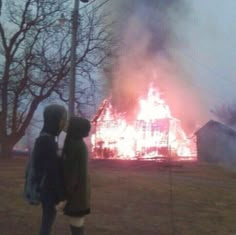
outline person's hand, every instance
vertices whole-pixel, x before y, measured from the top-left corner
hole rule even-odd
[[[63,214],[63,210],[67,202],[66,200],[62,201],[61,201],[55,206],[56,210],[59,214]]]

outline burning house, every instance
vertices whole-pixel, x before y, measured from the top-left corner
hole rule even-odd
[[[180,120],[172,117],[169,107],[161,97],[159,91],[151,87],[148,92],[147,96],[138,100],[139,108],[136,118],[133,120],[128,120],[125,113],[120,113],[115,110],[111,103],[111,98],[104,100],[99,110],[93,120],[94,132],[91,138],[93,154],[94,158],[111,159],[137,159],[160,160],[167,159],[167,157],[173,157],[178,160],[188,160],[196,159],[195,143],[193,139],[188,139],[181,126]]]
[[[236,131],[229,127],[219,122],[212,120],[209,121],[197,131],[195,132],[197,141],[197,151],[199,160],[211,163],[225,163],[236,164]]]

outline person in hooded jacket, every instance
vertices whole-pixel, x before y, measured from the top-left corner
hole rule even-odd
[[[56,211],[55,207],[60,201],[64,200],[64,186],[63,179],[64,181],[63,172],[62,161],[58,155],[58,149],[57,145],[56,138],[65,126],[67,115],[66,109],[60,105],[48,105],[44,110],[43,116],[44,118],[44,124],[39,136],[36,140],[33,151],[34,159],[33,168],[34,166],[36,177],[36,182],[41,182],[39,190],[40,194],[40,198],[42,207],[42,218],[40,230],[39,235],[50,235],[52,228],[56,215]]]
[[[72,235],[85,235],[84,221],[85,215],[90,214],[90,185],[88,165],[88,153],[87,146],[83,139],[83,138],[88,136],[91,127],[90,123],[87,119],[79,117],[71,117],[68,124],[67,135],[65,140],[63,149],[64,169],[64,175],[65,193],[67,202],[64,208],[64,213],[68,218]]]

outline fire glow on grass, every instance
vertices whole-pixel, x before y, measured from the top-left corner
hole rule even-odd
[[[195,141],[192,139],[188,139],[182,128],[179,120],[173,117],[172,117],[170,109],[163,99],[161,99],[160,94],[157,90],[152,87],[150,87],[146,98],[139,98],[139,109],[136,120],[132,121],[128,121],[126,118],[125,113],[118,113],[112,106],[109,99],[104,100],[102,105],[93,121],[95,128],[95,133],[92,135],[91,140],[93,148],[93,155],[95,158],[114,159],[160,159],[165,159],[169,156],[173,157],[177,160],[195,160],[196,158]]]

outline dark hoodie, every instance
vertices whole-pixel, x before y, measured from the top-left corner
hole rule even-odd
[[[63,151],[64,167],[64,172],[65,190],[67,203],[64,209],[64,214],[71,216],[82,216],[90,213],[90,184],[88,168],[88,150],[83,138],[88,136],[90,129],[90,122],[86,119],[78,117],[72,117],[69,122],[66,138]]]
[[[44,113],[44,124],[41,132],[38,138],[36,139],[33,151],[34,161],[33,168],[34,166],[37,181],[42,182],[39,190],[40,190],[42,202],[50,198],[50,204],[55,204],[64,199],[63,176],[62,165],[61,160],[57,154],[58,150],[57,144],[54,138],[59,135],[60,131],[60,121],[66,118],[66,111],[64,107],[60,105],[50,105],[45,108]],[[41,181],[43,177],[45,180]]]

